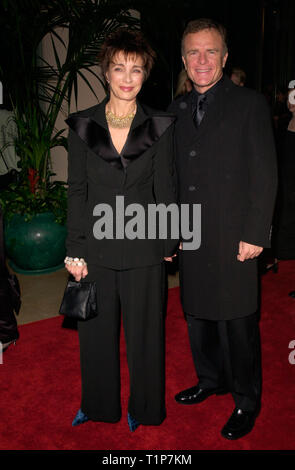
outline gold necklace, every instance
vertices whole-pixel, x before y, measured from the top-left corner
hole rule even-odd
[[[109,110],[108,112],[106,109],[106,119],[109,125],[114,128],[125,128],[130,127],[132,121],[134,117],[136,112],[136,107],[133,111],[133,112],[121,117],[122,116],[117,116]]]

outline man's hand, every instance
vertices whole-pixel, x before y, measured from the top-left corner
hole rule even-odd
[[[253,259],[260,255],[263,250],[263,247],[261,247],[246,243],[247,242],[240,241],[239,246],[239,252],[237,256],[237,259],[242,262],[248,259]]]
[[[85,278],[88,274],[88,272],[87,265],[83,266],[78,266],[70,265],[66,264],[65,266],[69,273],[73,275],[76,281],[80,281],[82,279],[80,278]]]

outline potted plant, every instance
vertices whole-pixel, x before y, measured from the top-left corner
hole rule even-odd
[[[56,120],[62,110],[66,115],[69,110],[72,94],[77,102],[78,76],[86,82],[90,90],[95,93],[84,72],[90,72],[97,80],[101,81],[99,74],[93,68],[97,62],[97,56],[102,42],[107,34],[121,25],[138,27],[138,20],[131,16],[128,9],[130,2],[121,0],[25,0],[18,2],[11,0],[4,0],[0,7],[0,77],[13,108],[14,118],[18,130],[14,143],[19,160],[20,171],[16,181],[0,194],[0,202],[4,212],[5,230],[5,243],[8,257],[14,270],[25,273],[40,273],[55,270],[62,266],[65,253],[66,183],[53,180],[50,151],[57,146],[67,147],[67,140],[64,134],[65,129],[56,131]],[[54,66],[45,61],[40,51],[42,42],[45,37],[49,38],[55,60]],[[64,48],[65,58],[61,59],[57,46],[58,42]],[[68,40],[66,45],[59,29],[67,32]],[[35,23],[32,28],[32,17]]]

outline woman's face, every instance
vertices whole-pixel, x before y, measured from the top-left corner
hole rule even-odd
[[[132,54],[126,55],[121,51],[114,55],[113,61],[110,64],[106,76],[109,84],[110,94],[118,99],[126,101],[130,101],[134,100],[141,89],[145,76],[145,74],[142,57]]]

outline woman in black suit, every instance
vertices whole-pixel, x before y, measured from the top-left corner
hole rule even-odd
[[[100,59],[102,70],[109,87],[109,95],[103,102],[93,107],[71,115],[67,121],[69,125],[68,189],[68,230],[66,267],[76,280],[84,279],[96,281],[97,289],[98,317],[78,324],[80,348],[82,383],[82,401],[73,426],[88,420],[110,422],[117,422],[121,416],[120,389],[119,340],[121,309],[125,334],[130,381],[130,393],[128,409],[128,422],[131,432],[140,424],[159,425],[165,417],[164,386],[164,314],[165,282],[164,259],[171,260],[178,240],[147,237],[146,215],[149,204],[170,204],[176,201],[173,173],[173,156],[172,137],[174,117],[166,113],[155,111],[139,103],[137,96],[152,67],[155,54],[140,33],[121,29],[108,38],[102,48]],[[126,219],[126,214],[134,214],[135,203],[141,207],[145,215],[139,220]],[[130,224],[124,232],[121,219]],[[106,207],[104,218],[98,218]]]

